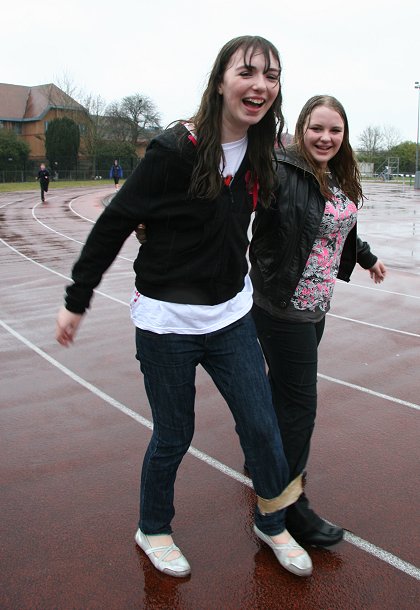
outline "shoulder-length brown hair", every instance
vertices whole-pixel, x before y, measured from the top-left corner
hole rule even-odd
[[[197,157],[192,176],[190,187],[190,196],[214,199],[219,195],[222,187],[222,180],[219,169],[220,161],[223,154],[221,139],[223,99],[218,90],[230,61],[235,52],[239,49],[243,49],[244,64],[249,68],[254,54],[262,52],[265,59],[265,73],[270,69],[272,57],[281,65],[278,51],[272,43],[260,36],[242,36],[231,40],[222,47],[215,61],[197,113],[189,120],[195,127],[197,142]],[[251,176],[250,189],[258,178],[259,188],[259,201],[266,207],[269,203],[277,181],[273,163],[275,142],[280,143],[280,135],[284,125],[284,120],[281,107],[282,103],[281,86],[271,107],[259,122],[248,129],[248,155],[250,162]]]
[[[334,110],[340,115],[344,123],[344,128],[343,141],[340,148],[335,156],[329,160],[328,165],[329,169],[343,191],[354,203],[362,205],[363,201],[363,196],[360,173],[358,167],[349,139],[349,129],[347,116],[341,103],[334,97],[327,95],[317,95],[310,98],[305,104],[301,111],[297,121],[295,132],[295,146],[299,153],[311,168],[320,186],[321,193],[329,200],[331,197],[331,193],[328,183],[328,177],[324,170],[319,167],[305,149],[304,142],[304,136],[309,124],[312,112],[319,106],[325,106]]]

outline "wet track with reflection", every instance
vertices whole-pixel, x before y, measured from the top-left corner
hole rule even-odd
[[[366,271],[357,269],[349,285],[338,282],[320,350],[318,417],[309,466],[307,492],[318,513],[347,529],[345,541],[330,550],[309,549],[315,568],[312,577],[302,580],[283,570],[252,532],[253,492],[243,470],[243,458],[228,409],[203,369],[197,372],[196,432],[191,450],[182,463],[177,480],[174,536],[193,566],[191,578],[176,580],[158,573],[134,543],[138,506],[139,467],[150,436],[150,412],[134,355],[134,333],[127,306],[133,286],[132,262],[139,244],[131,236],[100,286],[74,346],[66,351],[54,341],[54,321],[73,262],[112,188],[50,190],[47,204],[38,203],[38,191],[0,194],[1,502],[2,581],[0,607],[5,610],[99,609],[196,610],[312,609],[331,610],[370,609],[411,610],[420,606],[420,501],[419,474],[420,452],[420,224],[420,191],[386,182],[365,186],[368,199],[359,215],[359,231],[389,268],[386,282],[375,287]]]

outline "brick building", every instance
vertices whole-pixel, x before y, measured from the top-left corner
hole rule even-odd
[[[51,84],[40,85],[31,87],[18,85],[0,83],[0,129],[10,129],[26,142],[30,148],[30,159],[45,158],[45,134],[49,122],[54,119],[66,117],[70,118],[79,126],[82,140],[89,117],[84,107],[55,85]]]

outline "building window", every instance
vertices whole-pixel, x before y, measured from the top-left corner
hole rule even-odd
[[[84,124],[79,124],[79,131],[81,136],[85,136],[86,134],[86,125]]]
[[[11,125],[12,130],[15,134],[20,135],[22,134],[22,123],[16,122],[12,122]]]

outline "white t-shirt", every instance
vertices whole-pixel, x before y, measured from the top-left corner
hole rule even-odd
[[[220,304],[211,306],[205,305],[194,305],[173,303],[153,299],[140,294],[137,290],[134,291],[130,304],[131,318],[136,327],[160,334],[174,333],[179,334],[204,334],[218,330],[225,327],[239,319],[249,312],[252,306],[253,287],[250,278],[246,275],[243,290],[230,300]],[[225,168],[222,160],[220,168],[224,177],[232,176],[232,181],[244,157],[247,147],[247,135],[240,140],[222,145],[225,159]]]

